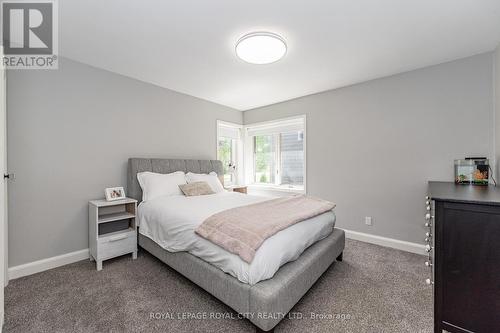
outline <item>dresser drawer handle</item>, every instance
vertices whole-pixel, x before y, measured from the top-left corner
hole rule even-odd
[[[119,235],[117,236],[116,236],[109,238],[109,242],[112,242],[122,240],[127,238],[129,236],[127,235]]]

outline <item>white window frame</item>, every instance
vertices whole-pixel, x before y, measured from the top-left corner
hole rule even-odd
[[[235,179],[229,184],[224,184],[224,186],[239,185],[244,183],[244,170],[243,151],[244,153],[242,135],[243,129],[243,125],[238,124],[220,120],[217,120],[216,125],[216,155],[219,160],[219,151],[218,147],[219,143],[219,137],[221,137],[221,128],[225,127],[231,130],[238,130],[238,136],[233,138],[236,139],[236,143],[233,148],[236,150],[231,153],[235,156],[233,158],[236,166]],[[227,135],[222,137],[228,137]]]
[[[244,125],[243,128],[244,156],[245,182],[249,188],[260,190],[268,190],[289,192],[298,193],[307,193],[307,136],[306,115],[301,115],[299,116],[290,117],[275,120]],[[268,184],[256,183],[254,180],[254,135],[249,135],[248,132],[259,128],[279,127],[295,120],[301,120],[303,123],[303,141],[304,165],[303,186],[299,187],[297,186],[281,185],[278,183],[281,178],[279,171],[281,168],[280,154],[278,154],[279,140],[279,134],[278,139],[274,144],[276,145],[275,152],[276,156],[275,159],[278,172],[275,176],[275,184]]]

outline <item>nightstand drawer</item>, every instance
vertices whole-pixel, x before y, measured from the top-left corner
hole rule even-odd
[[[99,237],[98,242],[97,256],[98,256],[97,260],[103,260],[128,253],[133,252],[137,250],[137,243],[136,232],[133,230],[127,232],[115,233]]]

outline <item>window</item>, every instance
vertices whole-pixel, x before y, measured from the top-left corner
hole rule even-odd
[[[218,159],[222,161],[223,165],[224,177],[224,184],[233,184],[235,181],[235,176],[233,170],[235,164],[234,160],[234,156],[236,151],[236,140],[231,138],[225,137],[220,136],[218,140]]]
[[[296,186],[303,186],[304,172],[304,148],[303,131],[298,131],[294,132],[280,133],[280,151],[281,173],[281,184]]]
[[[246,142],[251,148],[247,151],[245,164],[249,166],[249,172],[247,175],[247,183],[256,185],[269,186],[283,189],[304,190],[305,186],[305,117],[296,118],[246,126]]]
[[[217,123],[217,159],[222,161],[224,174],[224,185],[234,185],[239,183],[238,178],[238,165],[240,164],[241,156],[243,151],[242,149],[241,136],[240,134],[242,126],[240,125],[219,121]]]
[[[253,136],[254,148],[254,157],[253,161],[254,165],[254,183],[274,184],[275,180],[275,172],[276,168],[275,163],[275,143],[274,136],[270,135],[263,135],[259,136]]]

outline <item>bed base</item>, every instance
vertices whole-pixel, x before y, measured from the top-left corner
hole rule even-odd
[[[147,251],[239,313],[251,313],[256,314],[248,319],[261,331],[267,332],[273,329],[280,321],[305,294],[316,281],[335,260],[342,261],[342,255],[345,245],[345,234],[343,230],[335,228],[329,236],[306,249],[298,259],[282,266],[273,278],[258,283],[252,286],[241,282],[235,278],[201,259],[186,252],[173,253],[165,250],[149,238],[139,234],[139,245]],[[266,314],[281,314],[273,317]],[[259,312],[267,316],[258,316]]]

